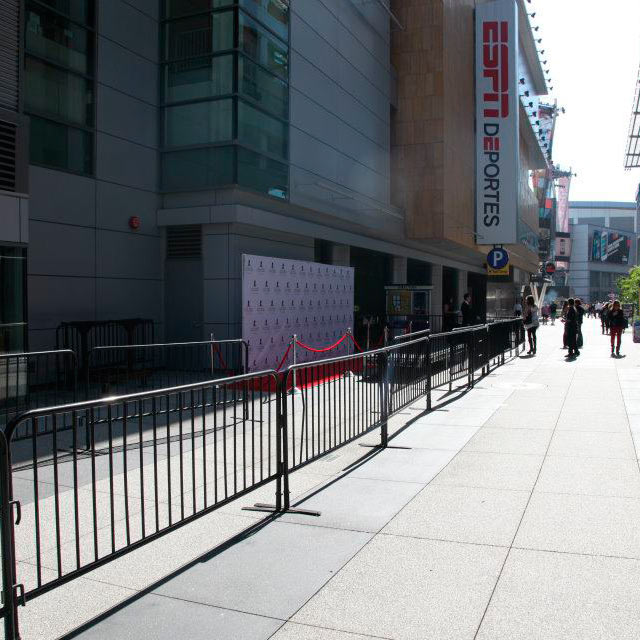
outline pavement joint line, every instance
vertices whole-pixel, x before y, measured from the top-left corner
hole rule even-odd
[[[633,500],[640,502],[640,497],[638,496],[616,495],[595,493],[573,492],[551,491],[535,490],[535,494],[552,495],[577,496],[584,497],[610,498],[615,499]]]
[[[546,553],[552,554],[576,556],[582,557],[599,558],[616,559],[632,561],[640,563],[640,557],[607,554],[585,553],[587,552],[568,551],[552,549],[518,546],[513,546],[512,549]]]
[[[381,535],[389,537],[398,538],[417,540],[455,544],[469,546],[486,547],[502,549],[509,549],[508,545],[503,545],[491,543],[484,543],[453,539],[423,536],[416,536],[412,535],[387,532],[381,530],[377,535]]]
[[[572,367],[571,379],[556,421],[553,432],[548,444],[533,485],[519,521],[504,559],[492,590],[474,635],[474,640],[476,640],[480,631],[494,596],[507,562],[509,558],[519,531],[521,527],[537,485],[555,433],[566,401],[566,395],[573,382],[575,375],[576,367]]]

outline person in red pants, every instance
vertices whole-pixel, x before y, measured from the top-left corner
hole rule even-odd
[[[623,312],[619,301],[615,300],[608,315],[608,320],[610,329],[611,345],[611,356],[614,356],[614,342],[617,342],[616,351],[616,355],[620,356],[621,333],[627,328],[628,324]]]

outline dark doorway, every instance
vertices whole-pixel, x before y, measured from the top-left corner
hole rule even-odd
[[[468,272],[468,289],[472,297],[472,304],[475,314],[480,317],[484,323],[486,316],[487,288],[487,276],[483,274]]]

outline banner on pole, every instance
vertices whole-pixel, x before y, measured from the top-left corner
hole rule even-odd
[[[517,4],[514,0],[496,0],[476,6],[476,244],[512,244],[518,242],[517,224],[518,216],[519,131],[518,62],[518,37]]]
[[[242,254],[242,336],[249,344],[249,371],[277,369],[280,364],[284,367],[292,363],[292,351],[282,364],[283,357],[294,333],[300,342],[319,348],[334,344],[353,324],[354,302],[354,268],[302,261]],[[333,350],[323,353],[313,353],[298,347],[297,354],[297,363],[353,353],[353,344],[346,340]]]

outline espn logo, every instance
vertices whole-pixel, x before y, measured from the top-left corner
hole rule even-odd
[[[491,89],[483,94],[484,110],[484,118],[508,118],[509,112],[509,23],[505,21],[485,21],[482,28],[483,72],[483,77],[490,80]]]

